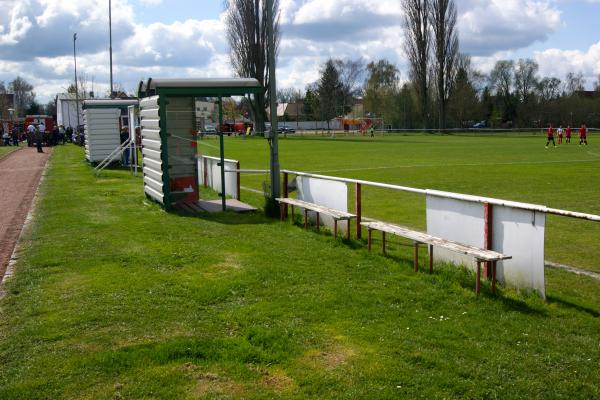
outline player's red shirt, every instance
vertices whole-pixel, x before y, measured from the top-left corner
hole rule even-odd
[[[550,137],[554,136],[553,135],[553,129],[554,128],[550,127],[549,126],[547,136]]]
[[[579,135],[581,138],[585,138],[586,137],[587,129],[583,127],[582,126],[579,130]]]
[[[567,128],[566,129],[566,137],[571,137],[571,135],[572,131],[570,127],[569,127]]]

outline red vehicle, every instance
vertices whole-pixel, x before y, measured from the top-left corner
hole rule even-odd
[[[253,125],[250,123],[238,122],[234,122],[236,123],[224,123],[222,126],[222,130],[220,130],[224,133],[234,133],[240,135],[242,135],[246,133],[247,126],[248,128],[249,126],[252,130]]]
[[[46,131],[51,131],[54,129],[55,125],[53,118],[51,116],[43,115],[28,115],[25,117],[25,121],[24,125],[25,129],[31,124],[32,124],[36,126],[43,122],[46,128]]]

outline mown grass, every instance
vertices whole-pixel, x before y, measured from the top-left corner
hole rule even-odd
[[[591,138],[589,146],[578,146],[575,140],[572,144],[546,149],[543,135],[486,137],[451,135],[418,135],[375,137],[322,137],[289,135],[280,140],[281,167],[286,169],[381,182],[427,189],[435,189],[545,205],[549,207],[596,214],[600,214],[600,145]],[[561,217],[549,216],[546,225],[546,259],[595,271],[600,271],[600,224]],[[370,217],[425,229],[425,196],[370,188],[363,188],[363,213]],[[242,168],[268,168],[268,146],[263,139],[230,138],[226,143],[227,156],[241,161]],[[263,174],[258,176],[243,175],[242,186],[259,189],[268,178]],[[215,140],[200,143],[200,149],[211,155],[216,155]],[[242,192],[247,200],[261,202],[260,198],[251,193]],[[354,204],[351,190],[349,204]]]
[[[12,152],[18,149],[18,147],[8,146],[0,146],[0,159]]]
[[[0,399],[151,399],[241,398],[252,399],[291,398],[345,399],[424,398],[595,398],[600,396],[600,294],[598,281],[559,272],[548,272],[548,301],[505,291],[493,297],[486,286],[478,299],[473,293],[473,275],[462,270],[438,265],[435,274],[413,273],[408,249],[388,258],[369,253],[360,243],[346,242],[254,215],[204,215],[196,218],[167,213],[143,197],[140,178],[132,178],[127,171],[108,171],[96,179],[85,162],[80,147],[66,146],[55,149],[34,224],[23,240],[24,251],[8,288],[8,296],[0,302]]]

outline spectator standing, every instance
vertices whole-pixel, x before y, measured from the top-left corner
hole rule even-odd
[[[0,127],[0,131],[3,141],[3,145],[6,146],[10,146],[10,136],[8,132],[3,129],[3,127]]]
[[[28,147],[32,147],[35,139],[36,128],[33,124],[29,124],[27,128],[27,141]]]
[[[122,165],[127,166],[129,165],[130,152],[130,148],[128,145],[127,147],[123,149],[122,156]],[[121,145],[122,145],[127,142],[129,138],[129,134],[128,129],[125,127],[121,129],[120,136],[120,141]]]
[[[39,124],[41,125],[36,129],[35,130],[34,137],[36,144],[38,154],[39,153],[43,153],[43,147],[42,149],[43,143],[43,137],[44,137],[42,129],[43,124]],[[44,133],[45,131],[45,126],[44,128]]]
[[[13,146],[19,146],[19,130],[17,126],[15,125],[12,130],[12,138]]]
[[[58,129],[58,140],[63,146],[65,143],[65,129],[63,125],[60,125]]]

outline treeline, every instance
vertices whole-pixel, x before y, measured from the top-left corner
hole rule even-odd
[[[7,83],[0,81],[0,118],[4,119],[8,119],[12,117],[16,118],[20,118],[26,115],[40,115],[45,114],[50,115],[54,115],[56,109],[54,100],[45,105],[40,104],[36,99],[33,85],[23,78],[18,76],[15,79]]]
[[[453,0],[402,0],[404,17],[403,26],[405,34],[404,49],[410,68],[407,79],[402,78],[396,65],[384,59],[366,64],[360,60],[328,60],[321,68],[319,80],[301,92],[291,89],[278,92],[278,102],[302,102],[304,111],[302,118],[308,120],[327,120],[346,115],[357,110],[356,104],[362,104],[362,114],[353,116],[382,118],[387,127],[407,129],[433,128],[442,130],[448,128],[468,128],[475,125],[496,128],[527,128],[545,126],[549,123],[556,125],[579,125],[600,126],[600,78],[594,83],[594,91],[586,91],[583,74],[570,72],[564,78],[539,76],[539,65],[532,59],[506,60],[498,61],[488,76],[474,68],[469,55],[460,53],[458,38],[456,8]]]

